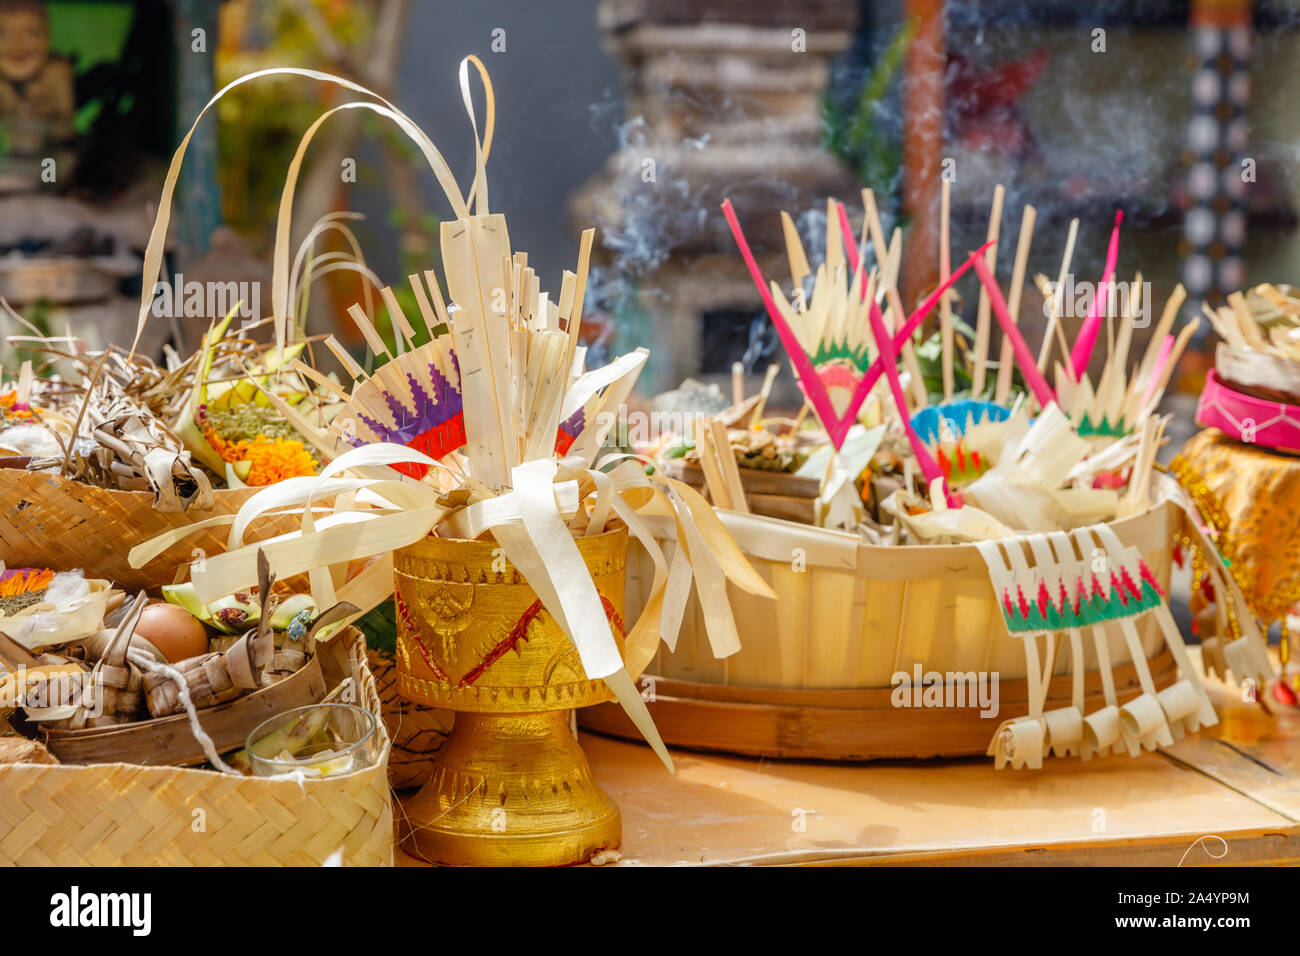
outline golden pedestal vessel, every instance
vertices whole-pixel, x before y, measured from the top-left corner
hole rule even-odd
[[[398,626],[397,649],[399,693],[411,700],[457,712],[452,732],[435,759],[430,779],[406,807],[408,825],[402,841],[406,851],[431,862],[455,865],[565,865],[586,862],[596,851],[620,845],[621,820],[618,808],[593,780],[588,762],[569,727],[570,710],[613,699],[603,681],[587,679],[575,648],[494,540],[470,541],[429,536],[394,553]],[[576,541],[622,649],[627,529],[623,527]]]

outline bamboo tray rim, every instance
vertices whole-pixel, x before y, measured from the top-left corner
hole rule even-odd
[[[827,529],[767,516],[717,509],[716,513],[743,551],[760,558],[784,561],[789,559],[788,549],[781,549],[801,536],[813,542],[824,542],[847,553],[851,548],[850,538],[857,538],[855,564],[849,565],[813,561],[810,556],[808,563],[850,571],[866,569],[866,577],[875,580],[909,580],[931,576],[946,576],[978,568],[981,574],[986,573],[986,566],[975,544],[901,545],[875,545],[862,541],[858,535],[833,529]],[[1139,512],[1106,523],[1116,534],[1146,550],[1143,544],[1149,540],[1168,548],[1171,527],[1176,520],[1173,502],[1160,499]],[[675,536],[675,530],[664,522],[656,530],[667,536]],[[776,533],[772,540],[761,535],[764,528]]]
[[[972,707],[900,708],[892,705],[893,687],[852,690],[804,690],[716,685],[655,677],[654,701],[647,703],[667,745],[685,750],[734,754],[752,758],[857,762],[886,759],[924,759],[984,756],[994,731],[1003,720],[1023,715],[1027,705],[1027,680],[999,682],[999,714],[973,720],[979,703]],[[621,711],[607,702],[578,710],[581,729],[638,743],[636,729]],[[1168,649],[1148,660],[1157,690],[1178,680],[1177,664]],[[1143,693],[1132,663],[1115,670],[1117,698],[1121,705]],[[1052,678],[1047,710],[1070,704],[1070,674]],[[1100,673],[1090,671],[1085,679],[1085,713],[1102,704]],[[855,707],[844,704],[851,697],[859,702]]]
[[[730,702],[758,705],[815,705],[822,708],[856,710],[875,705],[882,697],[887,699],[895,690],[893,685],[853,688],[789,688],[731,684],[715,684],[646,674],[643,679],[654,679],[656,699],[679,699],[713,703]],[[1028,702],[1027,681],[1024,677],[999,681],[999,699],[1002,704],[1019,704]],[[1146,659],[1154,681],[1162,688],[1161,679],[1176,672],[1176,664],[1170,650],[1166,646],[1161,652]],[[1047,702],[1067,706],[1071,700],[1072,674],[1056,674],[1050,680]],[[1113,667],[1117,695],[1122,698],[1125,692],[1139,686],[1136,668],[1131,662]],[[1087,670],[1084,679],[1085,697],[1102,692],[1101,671]]]

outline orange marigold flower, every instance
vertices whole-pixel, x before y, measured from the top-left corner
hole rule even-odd
[[[299,441],[267,438],[262,434],[251,442],[241,440],[236,447],[242,451],[239,460],[250,461],[251,467],[245,483],[251,485],[269,485],[292,477],[309,476],[317,474],[318,463]]]
[[[54,577],[54,571],[47,569],[17,570],[0,579],[0,597],[12,597],[46,590]]]
[[[0,417],[6,417],[20,419],[32,418],[30,404],[17,401],[17,390],[13,390],[0,395]]]

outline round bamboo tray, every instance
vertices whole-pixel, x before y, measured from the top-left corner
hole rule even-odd
[[[215,508],[206,512],[161,513],[154,509],[152,493],[108,490],[51,474],[0,468],[0,557],[8,567],[40,567],[58,570],[84,569],[87,577],[107,578],[117,587],[133,591],[174,583],[181,568],[201,556],[223,553],[229,527],[215,527],[193,533],[138,570],[131,568],[126,559],[131,548],[160,534],[215,515],[235,513],[258,488],[215,490]],[[282,516],[259,520],[254,527],[259,537],[285,533],[300,528],[300,518]]]
[[[693,595],[673,653],[663,647],[640,681],[651,714],[667,745],[770,757],[843,760],[983,755],[1000,721],[1027,714],[1028,687],[1022,642],[1008,634],[979,550],[970,545],[879,547],[852,543],[856,537],[750,514],[739,521],[719,512],[754,566],[780,596],[774,603],[728,588],[743,648],[729,659],[716,660],[710,651],[701,611]],[[998,674],[998,713],[982,718],[980,707],[895,707],[893,674],[914,674],[918,665],[922,673]],[[1177,511],[1163,503],[1110,525],[1125,545],[1136,545],[1167,594]],[[1147,617],[1135,622],[1158,689],[1175,682],[1178,674],[1156,622]],[[1108,630],[1109,648],[1120,704],[1140,693],[1133,663],[1119,629]],[[583,728],[633,740],[639,736],[618,708],[603,704],[581,710],[579,720]],[[1047,707],[1070,702],[1069,653],[1059,654]],[[1101,683],[1091,640],[1084,641],[1088,706],[1101,706]],[[629,608],[638,606],[653,572],[644,566],[629,576]]]

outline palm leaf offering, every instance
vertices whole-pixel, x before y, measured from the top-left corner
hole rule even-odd
[[[432,534],[472,540],[489,532],[573,641],[588,679],[601,678],[667,765],[668,756],[633,680],[654,656],[661,636],[672,644],[691,588],[678,586],[667,596],[667,563],[645,521],[670,516],[689,545],[676,559],[701,593],[714,652],[723,657],[740,648],[725,592],[726,581],[765,597],[773,593],[742,556],[704,499],[689,486],[658,476],[648,479],[642,465],[618,455],[597,466],[597,455],[649,354],[641,348],[597,369],[584,370],[584,349],[577,343],[594,231],[584,232],[576,270],[564,272],[557,294],[542,290],[526,254],[512,249],[505,216],[489,209],[486,166],[495,129],[495,101],[487,70],[472,55],[460,64],[460,92],[475,132],[476,176],[464,195],[434,142],[396,107],[353,82],[319,72],[286,68],[243,76],[213,97],[267,73],[298,75],[337,85],[364,98],[327,110],[302,137],[282,195],[271,284],[277,355],[293,341],[288,236],[296,178],[307,146],[324,121],[341,110],[367,109],[392,122],[416,143],[446,195],[454,215],[441,226],[441,277],[431,269],[408,279],[419,315],[405,314],[392,287],[380,290],[394,328],[391,342],[361,303],[348,309],[375,360],[369,374],[332,336],[325,340],[352,382],[338,385],[297,359],[276,368],[261,392],[326,462],[318,476],[290,478],[248,500],[236,516],[214,518],[203,525],[232,524],[226,553],[210,557],[191,575],[197,599],[210,601],[256,580],[256,555],[264,553],[281,579],[307,572],[318,604],[334,604],[334,576],[359,560],[392,552]],[[612,522],[624,524],[653,555],[657,568],[649,602],[620,649],[573,537],[599,534]],[[297,374],[344,406],[325,424],[306,419],[272,385],[281,374]],[[189,138],[187,134],[175,156],[146,256],[146,286],[159,268],[172,191]],[[302,530],[251,545],[244,538],[262,517],[302,510]],[[190,532],[180,528],[132,550],[130,563],[139,568]],[[350,581],[349,599],[364,610],[392,592],[392,578],[380,575],[360,599]],[[481,79],[486,106],[481,136],[471,90],[471,66]],[[141,328],[149,314],[142,297]]]
[[[1140,362],[1129,368],[1133,331],[1144,317],[1141,273],[1121,295],[1115,282],[1121,216],[1117,216],[1108,247],[1106,267],[1073,348],[1064,339],[1059,314],[1066,309],[1060,292],[1073,252],[1077,221],[1071,225],[1056,290],[1041,274],[1035,278],[1052,315],[1046,335],[1035,357],[1017,324],[1036,218],[1032,205],[1023,209],[1007,297],[994,276],[1004,191],[996,189],[986,242],[953,271],[946,248],[940,248],[941,283],[908,315],[897,291],[903,245],[898,230],[887,243],[872,192],[864,189],[860,238],[842,203],[828,204],[824,263],[812,267],[792,217],[781,215],[792,291],[763,278],[729,203],[722,208],[807,401],[831,448],[839,451],[853,426],[891,423],[880,453],[850,477],[863,494],[861,506],[817,511],[821,521],[834,514],[838,527],[855,527],[877,543],[895,514],[906,513],[902,539],[920,532],[932,544],[960,526],[977,535],[1019,530],[1069,530],[1082,520],[1103,521],[1115,517],[1138,477],[1135,465],[1144,427],[1153,418],[1175,366],[1196,331],[1193,322],[1175,336],[1171,330],[1185,295],[1180,286],[1168,300]],[[939,313],[942,395],[927,394],[913,338],[936,305]],[[958,356],[953,283],[969,270],[980,285],[970,353]],[[994,510],[975,522],[954,521],[937,513],[977,502]],[[824,472],[822,498],[843,493],[842,465],[833,458]],[[1040,409],[1052,423],[1050,432],[1039,427],[1032,455],[1019,444]],[[1105,328],[1106,359],[1095,385],[1086,368]],[[954,392],[958,359],[969,366],[970,393]],[[989,375],[990,329],[995,319],[1003,339]],[[901,499],[887,505],[882,489],[902,478]],[[1045,373],[1055,345],[1061,346],[1052,388]],[[949,183],[944,183],[942,241],[946,247]],[[1024,493],[1043,507],[1018,510],[1013,505]],[[733,432],[732,445],[741,464],[747,441]],[[1035,468],[1032,464],[1050,452],[1061,467]],[[869,244],[875,266],[867,270]]]
[[[832,201],[827,212],[826,260],[813,269],[790,216],[782,215],[792,289],[764,280],[729,204],[723,207],[735,238],[822,433],[825,458],[816,524],[858,532],[870,545],[976,543],[984,558],[1010,634],[1023,640],[1032,713],[999,727],[989,751],[999,766],[1041,766],[1042,755],[1152,749],[1216,719],[1156,581],[1134,548],[1123,548],[1108,523],[1170,500],[1196,523],[1196,508],[1177,485],[1152,474],[1168,419],[1157,411],[1173,369],[1196,331],[1196,321],[1172,331],[1185,294],[1179,286],[1166,302],[1140,361],[1130,364],[1134,333],[1151,305],[1140,272],[1126,290],[1116,282],[1121,215],[1111,233],[1104,270],[1073,346],[1065,341],[1060,319],[1078,222],[1071,224],[1057,287],[1036,276],[1052,319],[1036,356],[1018,325],[1036,214],[1030,205],[1023,210],[1007,296],[995,275],[1004,192],[997,188],[986,243],[953,272],[946,247],[940,250],[940,284],[909,317],[896,293],[901,241],[885,242],[871,191],[865,191],[860,244],[844,206]],[[1100,648],[1111,624],[1123,631],[1145,693],[1122,707],[1111,699],[1099,714],[1082,714],[1083,632],[1092,631]],[[718,437],[698,428],[696,444],[709,491],[720,507],[747,511],[746,474],[718,451]],[[908,353],[913,335],[934,305],[938,304],[942,394],[930,396]],[[1133,621],[1152,616],[1184,679],[1157,693]],[[1253,316],[1269,308],[1274,323],[1284,323],[1294,300],[1260,289],[1251,310],[1243,300],[1211,317],[1264,341]],[[1077,698],[1072,708],[1042,713],[1046,685],[1061,638],[1069,637]],[[958,356],[951,286],[969,268],[980,284],[970,353]],[[1234,673],[1240,680],[1268,679],[1261,631],[1245,620],[1234,646]],[[880,423],[887,429],[868,464],[846,455],[850,430]],[[1228,602],[1240,591],[1219,562],[1211,561]],[[970,392],[956,392],[958,360],[969,365]],[[1089,363],[1104,340],[1105,359],[1097,379],[1089,376]],[[1003,337],[990,362],[990,340],[994,320]],[[1059,345],[1053,387],[1044,371]],[[866,243],[873,246],[875,269],[866,271]],[[946,182],[940,206],[946,219],[950,201]],[[1102,647],[1097,667],[1111,669]],[[845,492],[861,487],[860,505]]]
[[[343,408],[336,382],[322,375],[305,376],[297,359],[312,342],[295,329],[283,348],[259,340],[269,323],[256,318],[236,327],[231,323],[241,304],[236,302],[224,317],[215,317],[195,350],[183,359],[168,347],[165,365],[112,346],[93,350],[84,340],[65,336],[11,336],[43,361],[39,369],[26,362],[11,383],[0,374],[0,455],[9,467],[45,472],[108,489],[152,492],[159,512],[209,511],[214,489],[273,484],[285,478],[317,474],[323,459],[298,428],[324,429]],[[295,282],[305,287],[315,274],[315,259],[295,272]],[[365,267],[358,257],[339,254],[331,265]],[[300,264],[320,227],[319,223],[299,249]]]
[[[22,404],[28,413],[23,421],[0,429],[0,445],[13,465],[36,471],[46,471],[106,488],[152,492],[157,510],[165,512],[212,508],[212,481],[161,417],[166,401],[162,398],[188,370],[165,371],[146,361],[131,359],[111,348],[97,354],[63,354],[74,367],[75,381],[37,381]]]
[[[994,190],[985,241],[951,263],[948,182],[943,184],[935,287],[905,304],[903,229],[887,230],[872,189],[862,190],[860,213],[827,199],[822,261],[814,264],[791,214],[779,215],[789,284],[764,276],[729,199],[721,210],[803,395],[793,420],[768,412],[779,365],[768,366],[760,393],[746,398],[744,366],[733,365],[730,405],[716,385],[683,384],[681,433],[639,448],[619,425],[650,352],[637,347],[599,366],[581,341],[596,230],[581,231],[574,264],[549,280],[512,241],[507,214],[490,204],[488,165],[497,131],[495,91],[484,63],[470,55],[459,63],[458,91],[472,130],[474,162],[466,189],[429,135],[398,107],[354,80],[301,67],[260,70],[230,82],[203,107],[173,154],[147,245],[135,342],[129,351],[60,336],[16,337],[36,357],[0,380],[0,465],[117,492],[149,492],[158,512],[184,513],[119,546],[133,571],[166,564],[159,606],[142,585],[133,599],[89,569],[0,567],[0,651],[71,675],[99,699],[51,698],[23,718],[71,754],[107,730],[146,747],[144,721],[191,733],[163,757],[235,773],[309,752],[344,757],[342,737],[327,739],[324,712],[277,717],[258,734],[244,726],[257,709],[332,702],[350,678],[324,678],[331,635],[358,623],[410,702],[480,715],[456,725],[499,742],[516,740],[486,704],[519,721],[613,699],[667,768],[674,766],[636,681],[681,632],[699,632],[690,667],[742,649],[731,601],[775,600],[774,582],[799,596],[775,614],[778,631],[794,619],[834,632],[827,653],[770,640],[758,651],[818,691],[867,680],[867,651],[850,645],[880,621],[895,661],[982,645],[988,663],[1000,638],[1024,659],[1029,713],[999,725],[988,748],[998,767],[1040,767],[1044,757],[1151,751],[1217,720],[1169,610],[1164,565],[1111,528],[1119,518],[1173,524],[1171,504],[1204,532],[1192,498],[1155,468],[1169,420],[1159,403],[1198,322],[1173,330],[1185,292],[1171,294],[1140,357],[1134,339],[1150,309],[1141,273],[1117,295],[1121,215],[1116,213],[1101,277],[1074,343],[1065,341],[1065,293],[1079,222],[1071,223],[1056,284],[1027,272],[1038,212],[1023,206],[1014,242],[1002,234],[1004,188]],[[190,355],[168,348],[161,363],[135,353],[164,267],[173,196],[196,126],[231,91],[264,78],[331,85],[334,98],[304,131],[287,167],[272,244],[270,315],[211,315]],[[292,252],[294,202],[308,150],[326,125],[360,117],[392,126],[426,163],[449,206],[433,250],[388,285],[367,266],[344,212],[325,215]],[[1209,315],[1233,342],[1291,359],[1300,354],[1300,298],[1265,285]],[[307,331],[308,290],[319,276],[346,269],[365,281],[344,311],[365,349]],[[1243,617],[1224,656],[1239,680],[1269,677],[1261,631]],[[1041,291],[1050,322],[1036,351],[1019,326],[1027,281]],[[1240,588],[1204,534],[1203,578],[1240,606]],[[1120,704],[1111,659],[1122,639],[1142,693]],[[1149,664],[1152,643],[1168,648],[1181,676],[1157,689]],[[1073,676],[1070,706],[1045,709],[1053,673]],[[1084,671],[1100,672],[1105,705],[1085,713]],[[442,781],[462,779],[456,742],[443,750]],[[484,796],[504,812],[514,786],[494,783]],[[342,234],[352,251],[316,251],[327,232]],[[916,578],[907,546],[940,571]],[[432,780],[424,794],[444,816],[448,802]],[[1000,248],[1011,250],[1009,275],[999,280]],[[647,560],[628,561],[630,539]]]

